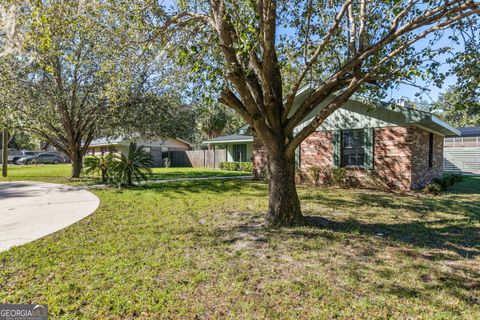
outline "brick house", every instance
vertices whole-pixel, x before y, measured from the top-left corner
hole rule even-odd
[[[403,190],[419,189],[429,183],[433,178],[443,176],[443,145],[444,137],[448,135],[458,135],[459,131],[430,113],[402,105],[391,105],[380,103],[372,103],[359,98],[353,98],[329,116],[320,127],[305,140],[301,144],[297,151],[296,157],[297,167],[300,174],[307,175],[311,166],[317,166],[324,169],[345,168],[347,172],[361,180],[367,173],[374,172],[385,181]],[[266,153],[258,139],[253,136],[252,159],[257,174],[265,169],[266,163]],[[324,105],[320,105],[297,127],[298,131],[311,120],[321,109]],[[307,97],[311,89],[306,88],[296,96],[295,106]]]

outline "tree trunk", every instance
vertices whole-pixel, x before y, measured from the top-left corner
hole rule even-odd
[[[274,156],[269,155],[268,159],[269,181],[269,205],[266,220],[267,224],[273,226],[289,226],[301,223],[303,219],[300,207],[300,203],[295,184],[295,164],[294,155],[289,156],[282,152],[277,154],[276,151]]]
[[[3,129],[2,134],[2,177],[7,177],[8,159],[8,150],[9,134],[7,130],[5,129]]]
[[[80,151],[73,151],[70,156],[72,163],[71,178],[79,178],[83,166],[82,155]]]

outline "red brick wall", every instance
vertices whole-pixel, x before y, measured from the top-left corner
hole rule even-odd
[[[443,137],[434,134],[433,164],[432,168],[428,168],[428,149],[429,133],[416,127],[399,127],[377,128],[374,132],[374,170],[382,177],[400,189],[407,190],[420,188],[429,183],[433,178],[442,176],[443,170]],[[313,165],[329,168],[333,167],[333,155],[332,132],[314,132],[300,145],[300,169],[304,175],[308,175],[308,168]],[[266,151],[259,140],[255,138],[253,159],[255,167],[255,172],[260,172],[266,163]],[[364,176],[363,170],[351,169],[351,173],[360,178]]]
[[[443,144],[444,140],[441,136],[434,134],[433,139],[432,168],[429,167],[429,132],[416,128],[411,128],[410,130],[409,137],[411,141],[412,157],[412,171],[411,188],[416,189],[421,188],[428,184],[432,179],[441,177],[443,173]]]
[[[315,165],[323,167],[333,167],[333,151],[332,136],[332,132],[314,132],[301,143],[301,153],[300,151],[301,167],[302,171],[306,171],[310,166]]]
[[[405,190],[410,189],[411,173],[411,152],[409,134],[409,127],[389,127],[387,128],[377,128],[374,132],[374,169],[379,175],[392,183],[400,189]]]
[[[254,176],[259,177],[263,171],[267,163],[267,154],[264,146],[262,142],[256,137],[254,137],[253,150],[253,152]]]

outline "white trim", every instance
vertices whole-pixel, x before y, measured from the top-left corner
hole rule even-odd
[[[99,147],[110,146],[114,146],[125,145],[121,142],[117,142],[111,143],[106,142],[108,143],[100,143],[94,144],[90,144],[89,147]]]
[[[254,140],[252,137],[251,139],[239,140],[227,140],[209,141],[203,141],[202,144],[217,144],[234,143],[251,142],[255,141]]]
[[[415,127],[419,128],[427,132],[433,133],[440,136],[445,137],[446,137],[446,134],[435,130],[424,126],[420,124],[416,123],[412,123],[411,125]]]
[[[184,143],[188,145],[190,147],[192,147],[193,144],[190,142],[186,140],[179,138],[171,138],[169,139],[174,139]]]
[[[431,120],[435,123],[445,128],[453,133],[458,136],[462,135],[461,134],[461,132],[457,129],[447,123],[434,115],[431,115]]]

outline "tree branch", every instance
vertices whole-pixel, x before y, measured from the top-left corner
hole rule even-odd
[[[342,19],[351,3],[352,3],[352,0],[347,0],[344,4],[339,12],[335,18],[334,22],[324,39],[319,44],[310,61],[306,64],[297,80],[295,82],[287,96],[287,100],[285,109],[282,116],[282,122],[285,122],[292,108],[295,96],[296,96],[301,85],[305,77],[312,67],[317,61],[320,55],[330,42],[332,37],[338,28]]]

